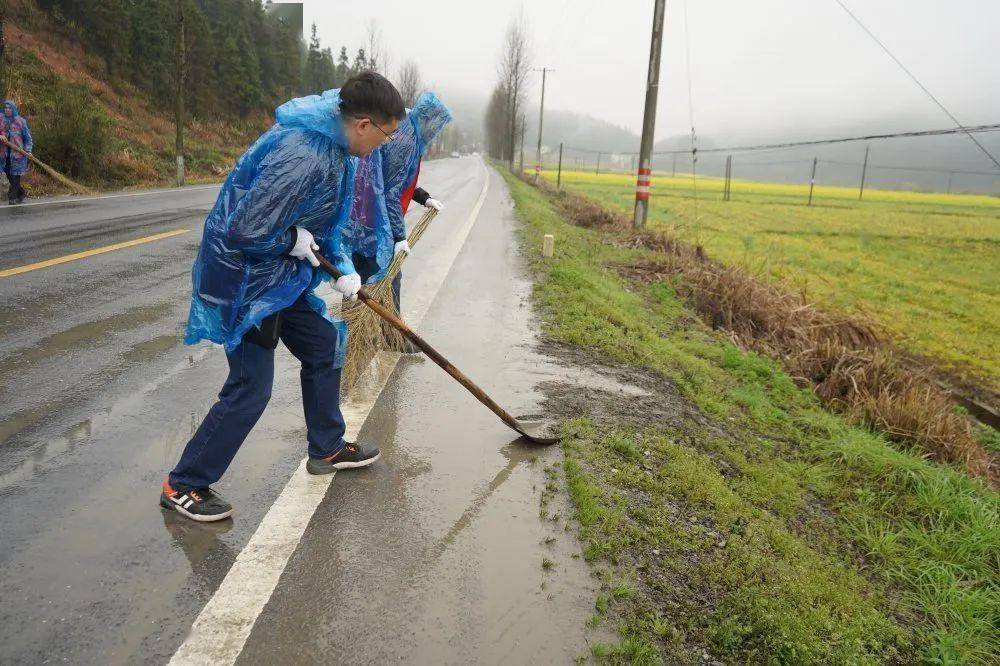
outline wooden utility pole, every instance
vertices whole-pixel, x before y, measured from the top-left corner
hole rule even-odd
[[[645,102],[642,133],[640,147],[639,167],[637,171],[637,178],[633,224],[635,228],[645,227],[648,213],[648,200],[650,195],[651,175],[651,161],[654,135],[663,29],[665,10],[665,0],[655,0]]]
[[[859,193],[859,201],[862,201],[865,186],[866,174],[869,156],[870,146],[866,146],[866,150],[865,155],[861,177]]]
[[[599,175],[600,165],[600,160],[601,154],[599,151],[597,154],[597,158],[595,171],[595,175]]]
[[[557,174],[557,189],[561,189],[561,170],[563,154],[563,143],[560,141]]]
[[[540,177],[541,165],[541,154],[543,130],[544,105],[545,97],[546,76],[547,72],[556,71],[551,69],[543,67],[540,71],[542,72],[542,82],[541,97],[539,117],[538,135],[535,170],[535,182]]]
[[[185,183],[184,138],[184,95],[186,84],[186,37],[184,0],[177,0],[178,32],[177,77],[177,86],[175,107],[176,146],[177,186],[181,188]]]
[[[810,186],[808,203],[807,205],[811,206],[812,204],[814,186],[818,160],[818,158],[814,157],[812,168],[812,172],[810,180]]]

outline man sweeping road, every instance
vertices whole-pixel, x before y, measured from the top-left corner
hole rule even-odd
[[[301,378],[308,444],[307,470],[313,475],[366,466],[377,460],[380,451],[345,441],[339,394],[345,332],[342,322],[335,322],[314,290],[325,277],[313,252],[321,249],[343,275],[333,286],[345,298],[356,299],[361,280],[351,259],[353,248],[344,244],[342,231],[350,213],[357,160],[391,139],[405,111],[401,96],[388,80],[374,72],[364,72],[348,80],[341,89],[290,101],[276,110],[276,123],[237,162],[206,221],[201,247],[193,269],[193,294],[185,342],[192,344],[204,339],[224,345],[231,370],[218,399],[185,448],[180,460],[163,484],[160,504],[197,521],[216,521],[230,516],[234,509],[209,487],[220,479],[269,401],[274,373],[274,351],[280,339],[302,364]]]

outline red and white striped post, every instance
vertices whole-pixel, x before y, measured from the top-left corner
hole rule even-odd
[[[652,169],[640,167],[637,171],[637,175],[636,192],[635,197],[637,201],[644,201],[649,200],[650,194]]]

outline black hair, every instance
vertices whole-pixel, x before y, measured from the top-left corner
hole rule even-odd
[[[340,107],[342,115],[357,117],[369,117],[380,123],[387,122],[391,119],[402,120],[405,116],[405,105],[399,92],[389,80],[374,71],[362,71],[345,82],[340,91]]]

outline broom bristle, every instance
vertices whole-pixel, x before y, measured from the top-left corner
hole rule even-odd
[[[348,326],[348,337],[342,376],[342,387],[346,393],[363,373],[377,352],[383,350],[398,352],[403,350],[405,340],[400,333],[359,300],[355,302],[344,302],[341,316]],[[406,254],[397,254],[392,259],[384,277],[379,281],[364,287],[370,296],[386,308],[395,311],[396,307],[393,295],[392,282],[399,273],[406,258]],[[434,208],[429,208],[414,226],[407,239],[411,248],[416,244],[438,212]]]

